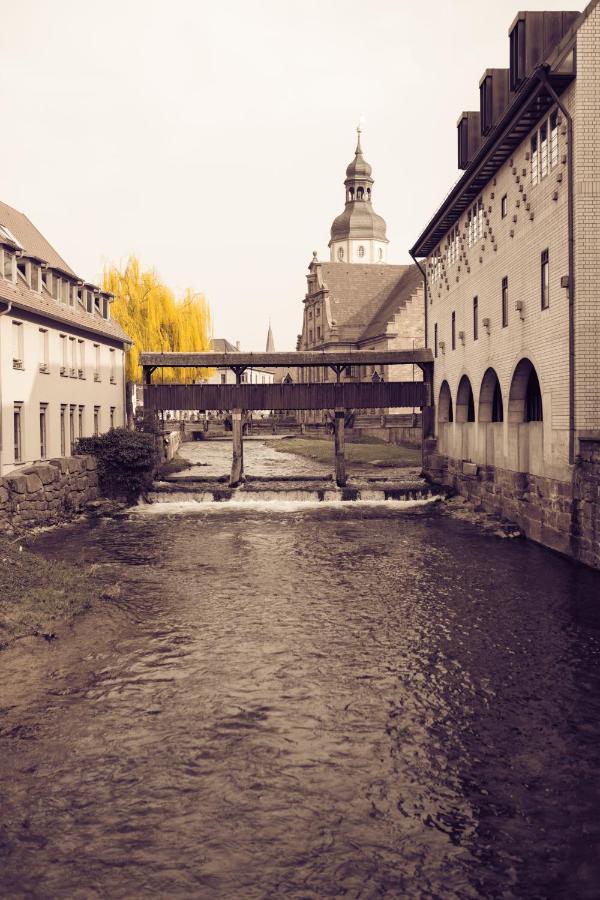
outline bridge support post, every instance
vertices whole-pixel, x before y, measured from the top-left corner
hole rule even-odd
[[[232,457],[232,466],[230,480],[230,487],[237,487],[244,479],[243,452],[242,410],[234,410],[232,413],[232,442],[233,446]]]
[[[344,430],[345,418],[345,410],[335,409],[334,428],[335,466],[335,473],[336,483],[338,487],[345,487],[347,482],[345,456],[345,434]]]

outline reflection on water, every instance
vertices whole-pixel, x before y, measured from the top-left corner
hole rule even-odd
[[[121,593],[82,620],[71,635],[37,653],[33,661],[15,651],[1,658],[3,685],[13,685],[3,706],[0,763],[2,888],[9,897],[426,898],[591,898],[599,896],[600,654],[600,577],[531,544],[496,540],[445,517],[438,504],[401,512],[388,506],[338,509],[321,504],[317,509],[224,509],[135,517],[128,521],[72,527],[39,537],[38,549],[83,565],[96,564],[97,577]]]

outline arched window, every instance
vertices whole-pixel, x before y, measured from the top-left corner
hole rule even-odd
[[[362,258],[365,254],[365,249],[363,245],[360,245],[358,248],[358,256]]]
[[[359,187],[358,189],[357,187],[357,199],[359,200],[363,200],[364,196],[364,189],[363,187]]]
[[[351,187],[349,190],[349,197],[352,202],[354,199],[354,188]]]
[[[457,423],[475,422],[475,413],[473,391],[468,377],[464,374],[460,381],[457,394]]]
[[[343,261],[344,257],[344,249],[343,247],[339,247],[337,252],[338,260]]]
[[[509,422],[516,423],[539,422],[543,421],[543,405],[540,384],[536,371],[529,359],[525,358],[520,360],[513,375],[509,397]]]
[[[378,252],[378,256],[379,260],[382,260],[383,258],[383,249],[381,248],[379,248]]]
[[[367,188],[367,200],[371,201],[371,189],[369,188]]]
[[[440,391],[438,407],[438,423],[453,422],[453,407],[451,394],[448,383],[444,380],[441,386]]]
[[[525,401],[525,422],[539,422],[543,421],[543,412],[541,391],[537,374],[534,368],[532,367],[528,378]]]
[[[482,382],[479,395],[479,406],[478,419],[480,423],[501,422],[504,420],[503,401],[499,380],[497,374],[493,368],[489,368],[485,373]]]

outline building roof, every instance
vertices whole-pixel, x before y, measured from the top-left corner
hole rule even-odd
[[[0,226],[6,226],[17,240],[18,244],[25,250],[27,255],[34,257],[47,263],[53,268],[59,269],[74,278],[78,277],[72,269],[50,244],[27,217],[22,213],[0,201]]]
[[[106,319],[95,310],[91,313],[77,305],[72,306],[53,298],[43,286],[40,292],[32,290],[17,276],[17,282],[13,283],[0,277],[0,300],[10,303],[17,309],[29,312],[78,329],[111,338],[120,343],[132,344],[130,339],[118,323],[111,319]],[[85,284],[24,214],[0,201],[0,243],[12,248],[23,255],[46,263],[50,267],[59,271],[76,281]],[[101,292],[106,296],[107,292]]]
[[[112,319],[105,319],[96,312],[90,313],[78,306],[72,306],[54,299],[44,290],[40,293],[32,290],[20,281],[15,284],[0,278],[0,300],[13,304],[13,308],[23,310],[81,330],[115,339],[118,343],[131,344],[131,340],[117,322]]]
[[[420,274],[416,266],[363,264],[320,263],[320,281],[323,287],[328,290],[331,316],[337,328],[337,340],[359,341],[368,339],[385,331],[385,326],[398,310],[403,307],[422,281]]]
[[[238,348],[225,339],[212,338],[211,343],[211,351],[217,353],[234,353],[239,352]]]
[[[567,73],[552,68],[558,63],[584,21],[596,7],[600,0],[592,0],[586,7],[541,64],[534,69],[518,90],[502,116],[486,137],[482,145],[434,215],[410,251],[412,257],[422,257],[430,255],[444,236],[457,221],[468,206],[472,202],[532,128],[554,103],[553,91],[559,95],[575,76],[575,72]],[[552,91],[547,90],[547,85],[551,85]]]

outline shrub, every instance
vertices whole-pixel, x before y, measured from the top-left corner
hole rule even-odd
[[[130,504],[136,501],[140,495],[150,489],[158,461],[155,445],[155,439],[152,434],[130,431],[123,428],[116,428],[102,435],[79,439],[76,453],[94,455],[98,463],[99,486],[104,495],[110,497],[125,497]]]

